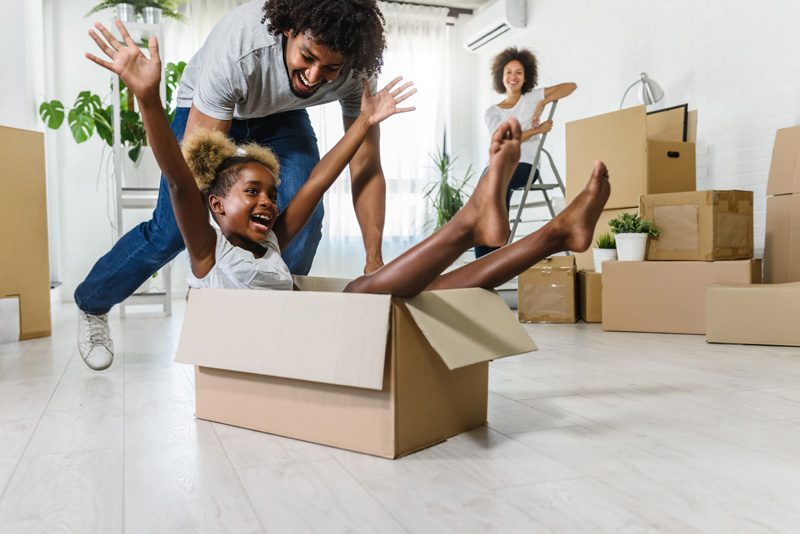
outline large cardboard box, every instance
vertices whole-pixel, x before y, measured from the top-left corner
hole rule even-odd
[[[767,190],[767,204],[764,257],[765,282],[770,283],[784,283],[800,281],[800,126],[791,127],[777,131],[771,162]]]
[[[800,193],[767,197],[767,206],[764,257],[764,279],[766,283],[784,283],[800,281]]]
[[[586,323],[602,323],[602,273],[598,273],[593,271],[579,271],[579,286],[580,316]]]
[[[732,260],[715,262],[695,261],[680,261],[604,262],[603,267],[602,314],[604,330],[617,331],[705,334],[706,310],[706,289],[713,284],[739,283],[748,284],[761,282],[761,260]]]
[[[409,300],[395,299],[387,295],[346,294],[335,291],[342,286],[325,280],[298,277],[296,283],[304,290],[291,292],[211,289],[191,290],[176,358],[177,362],[195,364],[196,416],[204,419],[389,458],[408,454],[486,423],[489,360],[536,350],[535,345],[503,301],[494,293],[479,289],[468,289],[427,292]]]
[[[44,139],[42,133],[0,126],[0,182],[4,191],[0,198],[0,297],[18,297],[19,307],[19,340],[51,335],[49,257],[48,248],[47,213],[44,152]]]
[[[707,290],[706,324],[707,324],[706,338],[708,342],[748,344],[800,346],[800,283],[767,285],[712,285]]]
[[[800,125],[783,129],[777,131],[773,150],[768,179],[767,192],[768,196],[800,193]]]
[[[580,253],[575,253],[576,265],[579,270],[593,270],[594,268],[592,249],[595,245],[599,235],[611,232],[608,222],[622,213],[627,213],[638,214],[639,210],[638,206],[634,206],[620,209],[604,210],[601,214],[595,227],[592,240],[592,244],[587,251]]]
[[[601,160],[608,166],[612,187],[606,209],[619,209],[638,205],[640,195],[694,190],[696,186],[695,144],[690,142],[652,140],[648,133],[647,118],[644,105],[567,123],[566,127],[567,167],[566,198],[570,202],[583,189],[589,177],[595,160]],[[662,136],[663,124],[658,130],[658,135]]]
[[[753,257],[754,244],[753,233],[753,193],[749,191],[705,191],[670,193],[641,196],[639,209],[642,219],[653,221],[660,234],[659,238],[649,240],[646,259],[651,260],[688,260],[707,261],[741,259],[749,259]]]
[[[518,276],[518,317],[520,322],[531,323],[573,323],[577,321],[576,285],[577,275],[574,256],[553,256],[538,263]]]

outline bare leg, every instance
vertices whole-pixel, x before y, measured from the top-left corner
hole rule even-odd
[[[350,292],[390,294],[401,297],[408,297],[418,294],[431,284],[443,271],[464,252],[475,245],[500,246],[505,243],[509,231],[507,210],[505,206],[505,193],[514,170],[519,160],[521,131],[517,120],[511,119],[501,124],[493,134],[490,150],[490,167],[479,181],[473,194],[465,206],[442,228],[379,270],[359,278],[350,283],[344,291]]]
[[[582,252],[590,247],[595,225],[610,194],[610,187],[607,169],[602,162],[596,161],[588,184],[566,209],[537,231],[510,245],[501,248],[465,266],[438,277],[427,289],[445,289],[471,287],[494,288],[506,282],[550,255],[563,251]]]

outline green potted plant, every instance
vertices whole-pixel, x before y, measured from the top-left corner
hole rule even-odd
[[[470,164],[462,179],[453,178],[453,169],[457,158],[451,158],[446,148],[446,132],[441,146],[435,153],[431,154],[438,176],[425,190],[424,195],[431,203],[436,215],[436,229],[440,228],[452,218],[463,206],[468,196],[466,189],[470,180],[474,175]]]
[[[616,242],[614,236],[609,233],[605,233],[598,236],[593,249],[594,270],[598,273],[602,273],[602,263],[605,261],[616,260],[617,258]]]
[[[43,101],[39,109],[39,113],[47,128],[58,129],[63,125],[65,118],[75,142],[79,144],[85,142],[95,134],[109,146],[113,147],[112,105],[104,105],[100,96],[87,90],[80,92],[71,108],[66,108],[60,100]],[[135,164],[141,163],[143,150],[147,155],[143,157],[152,159],[154,164],[157,169],[147,144],[146,135],[140,114],[135,110],[132,96],[120,79],[120,138],[127,151],[128,159]],[[165,113],[170,123],[175,115],[174,96],[179,85],[186,62],[168,63],[165,69],[165,80],[166,98]],[[131,171],[126,174],[130,178]]]
[[[622,213],[608,223],[611,228],[611,232],[615,234],[616,245],[619,261],[642,261],[645,257],[647,241],[649,237],[658,238],[660,232],[654,225],[652,221],[646,220],[642,220],[639,215],[627,213]]]

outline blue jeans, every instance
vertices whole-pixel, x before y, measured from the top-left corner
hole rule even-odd
[[[532,167],[532,165],[528,163],[519,163],[512,176],[506,195],[506,207],[508,212],[513,191],[520,189],[524,189],[527,183]],[[475,246],[475,255],[476,259],[481,257],[495,250],[500,247],[495,247]],[[534,182],[539,180],[539,172],[537,168],[536,175],[534,178]]]
[[[151,220],[140,224],[128,232],[117,241],[110,251],[98,260],[87,277],[76,289],[74,296],[77,306],[85,312],[93,314],[105,313],[132,294],[147,278],[174,258],[185,246],[176,222],[171,204],[167,182],[162,175],[158,199]],[[281,164],[278,206],[281,212],[304,183],[319,160],[316,138],[306,110],[296,110],[254,119],[233,120],[229,135],[236,143],[254,142],[272,149]],[[308,274],[321,237],[323,206],[321,201],[305,227],[281,253],[293,274]],[[172,123],[172,130],[178,140],[182,140],[189,114],[189,108],[178,108]]]

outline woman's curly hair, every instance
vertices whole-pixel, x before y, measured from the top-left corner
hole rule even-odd
[[[360,73],[368,77],[379,73],[383,64],[383,52],[386,47],[384,30],[385,20],[375,0],[267,0],[263,6],[264,16],[261,23],[266,22],[269,33],[277,34],[289,31],[295,36],[306,31],[319,43],[326,46],[335,52],[341,53],[349,64],[354,77]]]
[[[533,53],[526,49],[518,49],[515,47],[509,47],[495,57],[492,64],[491,69],[493,84],[493,88],[496,92],[501,94],[505,93],[505,88],[503,84],[503,72],[506,65],[511,61],[515,60],[520,62],[524,68],[525,77],[521,91],[522,94],[527,93],[537,85],[538,77],[537,59]]]
[[[265,167],[275,176],[277,186],[280,166],[277,158],[271,150],[254,143],[238,147],[223,132],[197,129],[183,143],[182,149],[184,156],[202,194],[207,198],[211,195],[225,196],[230,188],[238,178],[238,173],[242,165],[253,162],[259,163]]]

